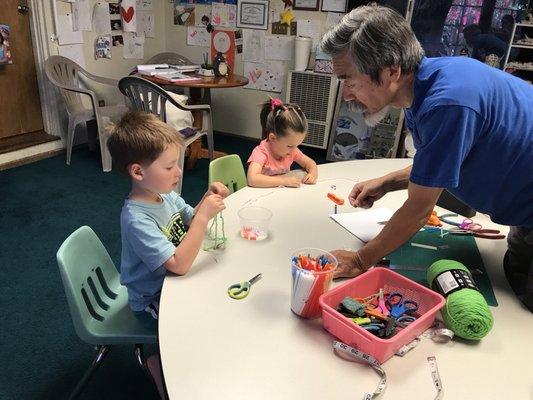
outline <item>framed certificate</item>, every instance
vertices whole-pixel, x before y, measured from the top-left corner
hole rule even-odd
[[[347,0],[322,0],[321,11],[328,12],[337,12],[342,13],[346,12],[347,2]]]
[[[269,0],[243,0],[238,2],[237,9],[237,27],[244,28],[268,30],[268,14]]]
[[[293,9],[297,10],[301,10],[318,11],[319,7],[319,0],[293,0]]]

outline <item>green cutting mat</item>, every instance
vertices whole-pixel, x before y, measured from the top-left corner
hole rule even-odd
[[[460,262],[470,269],[480,269],[484,274],[473,276],[474,281],[490,306],[497,306],[498,304],[490,281],[476,243],[474,237],[469,235],[446,235],[441,238],[440,231],[423,231],[419,232],[401,247],[387,256],[391,264],[406,265],[427,265],[428,267],[434,262],[441,259],[452,259]],[[394,270],[397,272],[427,287],[426,275],[426,271],[412,271]],[[411,242],[435,246],[449,246],[446,248],[440,248],[436,250],[411,246]]]

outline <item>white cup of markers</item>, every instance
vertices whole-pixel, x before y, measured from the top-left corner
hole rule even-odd
[[[338,264],[337,259],[331,254],[321,249],[315,248],[305,248],[295,251],[291,257],[292,288],[291,293],[291,310],[296,314],[304,318],[315,318],[321,316],[321,308],[319,302],[319,297],[329,289],[333,277],[333,273]]]

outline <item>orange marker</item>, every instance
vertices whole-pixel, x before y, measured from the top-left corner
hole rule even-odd
[[[338,205],[342,205],[344,204],[344,200],[340,198],[334,194],[333,193],[329,193],[328,192],[327,197],[336,204]]]

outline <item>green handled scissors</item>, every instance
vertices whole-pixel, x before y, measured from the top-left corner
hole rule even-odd
[[[249,294],[251,286],[263,276],[260,272],[259,274],[255,276],[248,281],[236,284],[231,285],[227,290],[228,294],[231,298],[239,300],[245,298]]]

